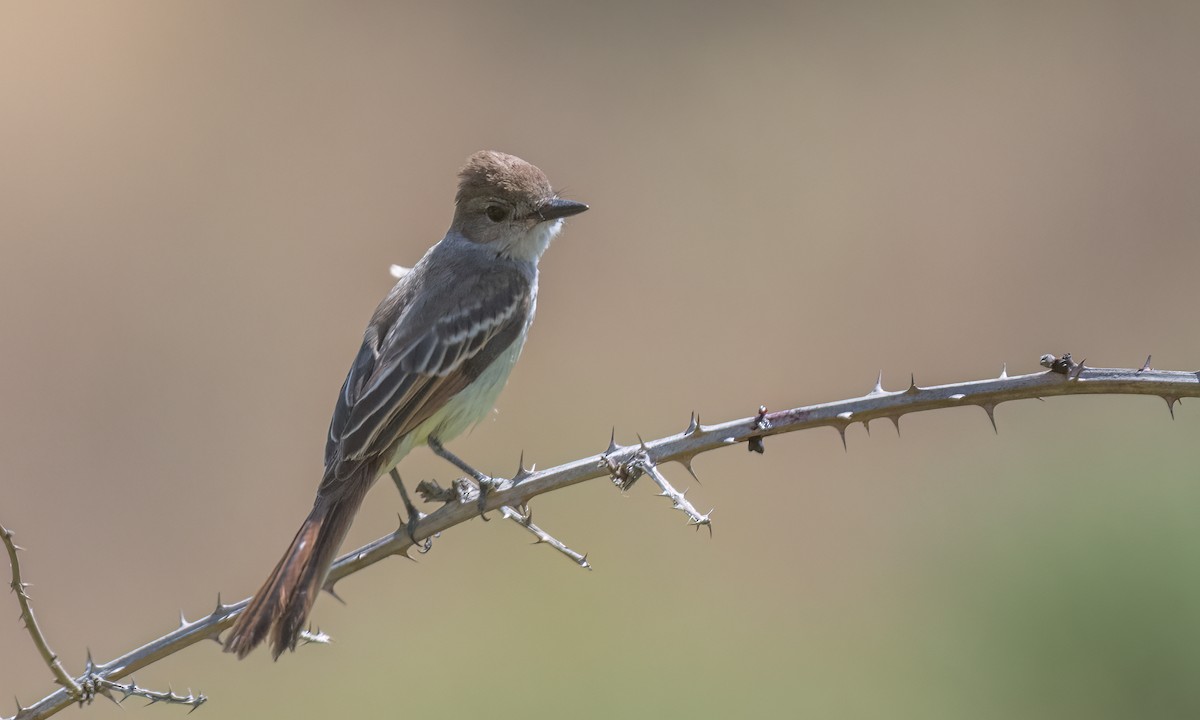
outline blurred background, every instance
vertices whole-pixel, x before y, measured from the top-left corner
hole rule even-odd
[[[504,149],[539,165],[566,196],[591,203],[544,257],[538,323],[494,416],[451,447],[486,472],[511,473],[521,453],[542,468],[603,450],[613,426],[622,442],[679,432],[694,409],[708,422],[865,394],[882,368],[885,387],[948,382],[1038,371],[1039,355],[1069,351],[1095,365],[1197,369],[1200,241],[1200,5],[1191,2],[639,3],[8,2],[0,7],[0,518],[17,532],[40,620],[70,670],[80,672],[86,648],[105,661],[208,611],[217,597],[245,598],[263,581],[311,504],[333,401],[371,311],[392,283],[388,264],[411,265],[449,224],[457,169],[475,149]],[[769,439],[762,458],[739,447],[698,459],[699,487],[676,465],[666,469],[702,510],[716,507],[714,535],[693,532],[644,481],[624,496],[603,479],[536,500],[535,520],[592,559],[587,574],[505,522],[472,522],[444,535],[419,562],[386,561],[338,586],[348,605],[321,598],[313,620],[337,641],[273,661],[262,651],[240,664],[207,642],[136,674],[140,684],[205,691],[204,718],[361,716],[999,718],[1187,717],[1200,713],[1200,408],[1185,400],[1173,423],[1157,398],[1085,397],[1000,406],[997,437],[978,408],[905,417],[902,439],[887,426],[848,432],[849,453],[830,429]],[[54,690],[7,596],[0,617],[0,715]],[[393,530],[399,499],[379,484],[349,538],[356,545]],[[419,450],[401,465],[408,481],[454,478],[446,464]],[[179,716],[183,711],[95,705],[88,717]]]

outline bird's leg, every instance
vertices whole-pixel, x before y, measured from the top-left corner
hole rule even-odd
[[[432,542],[432,537],[426,539],[425,543],[419,545],[415,534],[416,526],[425,515],[419,512],[411,500],[396,468],[392,468],[389,473],[401,496],[407,512],[406,530],[414,545],[418,545],[418,551],[423,554],[430,550]]]
[[[485,521],[489,520],[484,514],[487,496],[497,484],[494,479],[476,470],[464,461],[446,449],[437,439],[431,437],[426,441],[431,450],[440,457],[448,461],[459,469],[472,477],[479,484],[479,494],[478,505],[481,518]]]

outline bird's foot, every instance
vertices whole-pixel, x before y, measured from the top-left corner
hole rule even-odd
[[[420,522],[426,515],[418,510],[411,500],[397,470],[393,468],[389,473],[401,496],[405,506],[407,519],[405,523],[405,529],[414,546],[417,546],[419,553],[424,554],[430,550],[432,545],[432,537],[428,537],[422,542],[417,541],[416,532]]]
[[[490,520],[485,514],[487,499],[490,494],[501,486],[503,481],[480,474],[474,478],[478,484],[478,495],[477,504],[481,519],[486,522]]]

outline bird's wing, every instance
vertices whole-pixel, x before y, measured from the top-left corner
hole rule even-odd
[[[333,466],[342,464],[353,465],[386,452],[400,438],[415,429],[479,376],[519,335],[528,319],[531,302],[530,281],[513,267],[497,266],[468,280],[429,282],[390,305],[386,299],[377,311],[344,384],[333,414],[326,451],[326,483],[343,474]]]

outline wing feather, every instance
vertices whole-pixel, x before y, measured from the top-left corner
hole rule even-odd
[[[397,304],[389,327],[382,304],[370,329],[346,379],[333,415],[326,451],[327,477],[344,475],[333,464],[358,465],[361,461],[386,453],[399,440],[435,414],[448,400],[466,387],[519,336],[528,319],[531,303],[530,282],[521,272],[491,272],[473,282],[435,289],[427,284],[422,290],[440,297],[426,295],[424,306]],[[429,308],[452,308],[451,312],[431,316]]]

